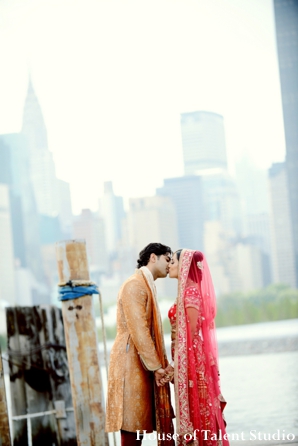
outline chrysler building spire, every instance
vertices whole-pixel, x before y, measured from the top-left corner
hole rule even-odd
[[[42,111],[36,95],[32,84],[31,77],[29,77],[29,81],[27,95],[25,100],[23,116],[23,123],[21,132],[25,135],[28,141],[28,145],[31,152],[37,150],[48,150],[47,132],[43,117]]]

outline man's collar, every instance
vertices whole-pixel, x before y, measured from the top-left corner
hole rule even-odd
[[[154,278],[152,273],[148,267],[144,266],[141,268],[146,269],[147,274],[151,275],[153,282],[154,280]]]

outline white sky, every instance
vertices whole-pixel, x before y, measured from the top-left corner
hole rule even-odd
[[[49,147],[55,157],[57,176],[71,183],[74,212],[78,212],[83,207],[97,208],[97,198],[102,194],[103,181],[113,180],[115,193],[126,198],[153,194],[163,179],[183,174],[180,122],[180,112],[202,110],[213,111],[224,115],[228,156],[232,171],[235,160],[247,152],[259,167],[268,168],[274,161],[283,161],[285,152],[280,91],[275,39],[273,8],[272,0],[121,0],[0,0],[0,133],[16,132],[20,130],[29,69],[42,108],[48,132]]]

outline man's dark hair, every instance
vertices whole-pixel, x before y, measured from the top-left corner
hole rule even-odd
[[[148,264],[150,257],[151,254],[153,253],[158,256],[167,254],[168,253],[172,254],[172,251],[170,247],[162,244],[160,243],[149,243],[139,254],[139,258],[137,261],[137,268],[139,268]]]

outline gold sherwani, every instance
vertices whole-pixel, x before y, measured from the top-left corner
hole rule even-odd
[[[113,432],[121,429],[132,432],[137,430],[151,432],[155,429],[154,386],[154,371],[161,367],[161,362],[157,354],[152,337],[154,335],[152,325],[153,296],[141,270],[136,270],[134,274],[123,284],[118,295],[117,310],[117,335],[110,356],[106,420],[106,432]]]

